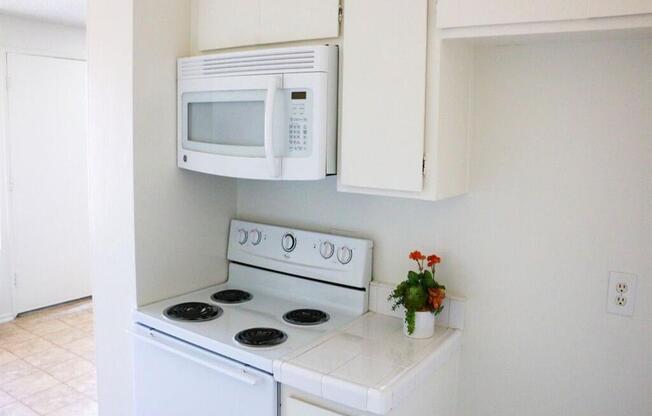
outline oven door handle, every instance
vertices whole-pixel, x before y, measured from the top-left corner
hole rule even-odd
[[[132,331],[132,335],[141,341],[165,351],[191,361],[204,367],[231,378],[252,386],[257,384],[260,380],[258,378],[247,373],[243,370],[237,370],[224,366],[206,361],[159,341],[154,338],[154,333],[150,331],[149,336],[145,336]]]
[[[269,175],[274,178],[279,177],[281,173],[281,159],[276,157],[274,150],[274,139],[273,135],[274,125],[274,119],[275,99],[277,91],[281,86],[281,76],[272,76],[270,80],[267,90],[265,102],[264,129],[264,147],[265,157],[268,165]]]

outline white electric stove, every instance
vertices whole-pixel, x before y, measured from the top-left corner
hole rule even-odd
[[[233,220],[230,228],[228,249],[229,275],[226,283],[138,308],[134,315],[136,415],[141,416],[176,416],[196,411],[208,414],[237,416],[242,415],[277,416],[279,407],[278,386],[273,377],[274,362],[306,346],[334,329],[340,328],[367,311],[369,283],[371,278],[372,241]]]

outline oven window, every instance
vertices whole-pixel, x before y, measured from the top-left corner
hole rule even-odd
[[[189,102],[188,107],[188,140],[192,142],[232,146],[253,146],[260,147],[264,146],[264,101],[226,101],[222,102]]]

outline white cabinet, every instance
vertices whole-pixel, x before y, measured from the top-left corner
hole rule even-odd
[[[588,11],[587,0],[524,0],[520,1],[510,0],[438,0],[438,10],[437,27],[444,28],[506,24],[517,23],[554,21],[588,18]],[[614,2],[614,0],[601,0],[605,2]]]
[[[348,416],[341,413],[337,413],[328,409],[311,404],[305,401],[300,400],[289,396],[286,403],[286,407],[283,416]]]
[[[203,51],[233,47],[322,38],[331,38],[339,36],[339,0],[193,0],[193,34],[196,50]]]
[[[399,9],[392,0],[349,0],[344,5],[344,17],[341,78],[342,86],[338,182],[338,191],[434,200],[466,192],[467,184],[469,100],[473,68],[472,47],[461,43],[441,43],[434,26],[435,14],[434,0],[414,0],[402,3]],[[373,7],[374,13],[368,13]]]
[[[254,44],[259,40],[260,10],[258,0],[195,0],[193,6],[193,29],[195,33],[197,49],[201,51]]]
[[[515,0],[438,0],[438,8],[437,27],[442,28],[485,26],[507,24],[564,21],[602,17],[606,17],[652,13],[652,0]]]
[[[344,38],[342,49],[342,87],[340,168],[338,172],[341,184],[350,186],[411,191],[420,191],[422,187],[422,169],[425,105],[427,20],[427,0],[411,0],[402,4],[398,9],[395,0],[352,0],[345,3]]]
[[[601,17],[629,15],[652,13],[652,0],[589,0],[589,13],[591,17]]]

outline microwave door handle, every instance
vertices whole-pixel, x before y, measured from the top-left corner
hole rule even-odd
[[[264,148],[265,156],[268,166],[270,176],[275,178],[280,176],[281,172],[281,159],[276,157],[274,153],[274,139],[273,135],[274,125],[274,117],[275,99],[277,91],[281,85],[281,77],[277,76],[273,76],[270,80],[266,95],[265,104],[264,135]]]

